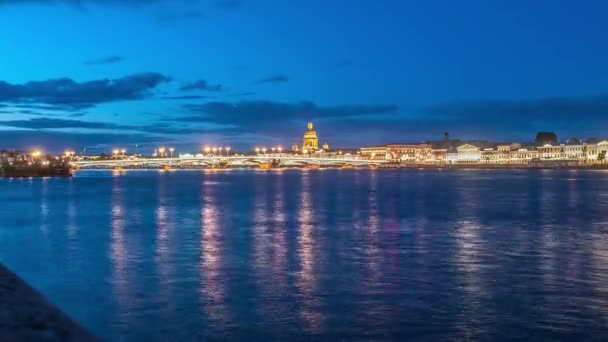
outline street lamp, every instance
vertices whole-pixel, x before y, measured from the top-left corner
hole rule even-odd
[[[165,149],[166,148],[162,147],[160,149],[159,147],[159,152],[161,155],[161,157],[164,157],[165,155]]]
[[[217,148],[215,147],[212,148],[212,149],[214,156],[217,151]]]
[[[260,150],[261,149],[256,147],[255,150],[257,155],[258,153],[259,155]]]
[[[278,148],[278,152],[280,155],[282,151],[282,147],[280,145]]]
[[[263,153],[265,156],[267,149],[265,147],[263,148],[262,149]]]
[[[124,156],[126,152],[126,148],[125,150],[124,148],[120,150],[121,154]]]
[[[171,157],[172,158],[173,158],[173,154],[175,150],[175,149],[174,147],[170,147],[169,149]]]
[[[226,146],[227,156],[229,156],[229,152],[231,148],[229,145],[227,148]]]
[[[209,154],[210,150],[210,147],[205,147],[204,151],[205,151],[206,154]]]
[[[118,157],[119,151],[118,149],[114,149],[112,152],[113,155],[116,159],[117,155]]]

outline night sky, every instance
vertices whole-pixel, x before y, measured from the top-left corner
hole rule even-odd
[[[220,145],[249,150],[254,147],[299,144],[307,121],[314,121],[321,143],[345,147],[394,142],[409,143],[441,139],[447,130],[453,138],[509,141],[531,141],[538,130],[554,130],[560,138],[608,137],[608,1],[452,0],[409,1],[403,0],[87,0],[0,0],[0,148],[41,148],[58,151],[68,148],[101,151],[117,147],[149,149],[162,144],[186,153],[204,145]]]

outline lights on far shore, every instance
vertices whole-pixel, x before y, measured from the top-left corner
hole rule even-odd
[[[42,156],[42,152],[39,150],[34,150],[33,152],[32,150],[31,156],[34,158],[38,158]]]
[[[223,155],[222,154],[225,149],[227,156],[232,147],[228,146],[224,147],[220,146],[216,146],[210,147],[211,146],[206,146],[202,149],[205,153],[206,154],[215,154],[219,152],[219,155]]]

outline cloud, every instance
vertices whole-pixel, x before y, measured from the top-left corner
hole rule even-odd
[[[206,80],[199,80],[194,82],[188,83],[179,88],[182,91],[192,91],[199,90],[206,91],[217,92],[222,90],[222,85],[218,84],[214,85],[209,84]]]
[[[185,95],[183,96],[166,96],[161,98],[161,99],[170,100],[189,100],[204,99],[213,98],[209,96],[197,95]]]
[[[510,120],[523,121],[527,122],[552,120],[557,121],[592,120],[605,119],[608,115],[608,94],[599,96],[571,98],[567,97],[558,97],[528,100],[495,100],[473,101],[445,104],[430,107],[423,110],[426,115],[437,118],[442,118],[454,120],[468,119],[475,120],[488,120],[497,121],[497,118],[504,118],[505,121]]]
[[[67,109],[79,109],[94,106],[101,103],[141,99],[151,95],[153,89],[165,82],[169,82],[170,78],[158,73],[151,72],[147,73],[136,74],[116,79],[101,79],[79,83],[69,78],[50,79],[43,81],[31,81],[24,84],[12,84],[0,80],[0,101],[17,104],[39,104],[57,106]]]
[[[223,102],[210,102],[203,104],[186,104],[182,106],[190,115],[177,118],[174,120],[184,122],[204,122],[225,125],[235,125],[247,130],[262,126],[275,126],[281,124],[290,125],[298,121],[302,121],[322,119],[332,119],[383,114],[395,114],[399,108],[394,105],[353,105],[331,106],[320,106],[310,101],[304,101],[297,103],[285,103],[269,101],[242,101],[237,103]]]
[[[66,119],[44,118],[34,118],[26,120],[16,120],[0,121],[0,126],[31,129],[45,129],[72,128],[95,129],[131,129],[132,127],[103,122],[96,122]]]
[[[94,66],[97,65],[103,65],[114,64],[122,62],[126,59],[120,56],[106,56],[108,57],[103,57],[98,59],[90,60],[85,62],[86,65]]]
[[[34,148],[41,148],[46,152],[61,152],[68,148],[81,150],[86,147],[108,147],[116,146],[131,147],[127,145],[141,144],[139,145],[150,144],[160,142],[167,143],[168,139],[146,134],[131,134],[127,135],[123,134],[105,133],[83,133],[63,132],[24,130],[13,130],[9,131],[3,131],[0,135],[0,146],[9,146],[16,149],[27,150]]]
[[[285,83],[289,81],[289,77],[288,76],[279,74],[280,75],[275,75],[265,78],[261,79],[256,82],[257,84],[276,83]]]

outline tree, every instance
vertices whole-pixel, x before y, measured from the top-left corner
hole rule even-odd
[[[552,144],[556,144],[558,142],[557,135],[553,132],[538,132],[536,135],[535,143],[538,145]]]

